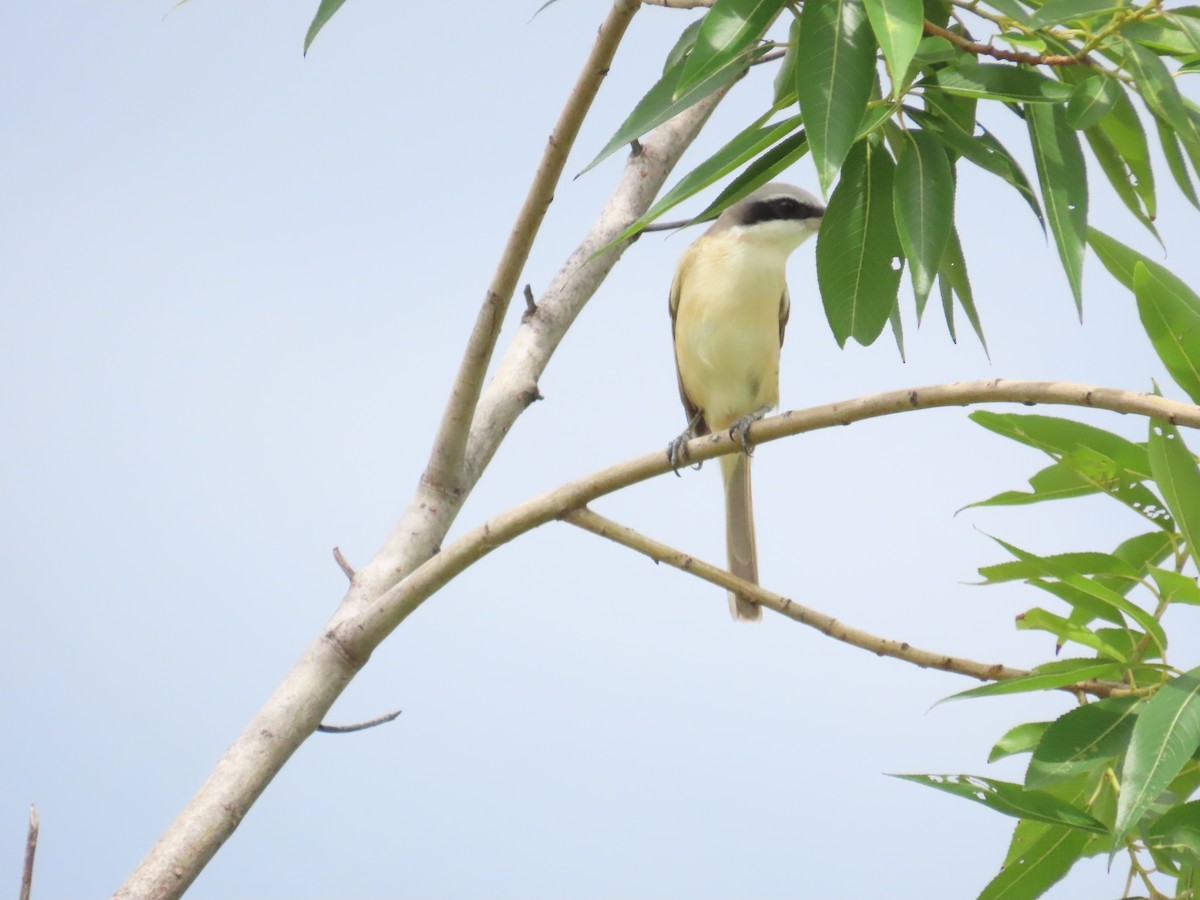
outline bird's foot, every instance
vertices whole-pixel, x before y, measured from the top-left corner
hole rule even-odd
[[[690,458],[687,448],[687,444],[694,436],[690,426],[668,444],[667,452],[668,460],[673,472],[679,477],[679,467],[689,464]],[[698,468],[702,464],[696,464]]]
[[[771,406],[764,406],[738,419],[730,426],[728,433],[731,438],[740,443],[744,452],[749,456],[753,454],[753,448],[748,439],[749,428],[753,423],[763,418],[770,410]]]

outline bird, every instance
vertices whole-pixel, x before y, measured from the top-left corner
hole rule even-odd
[[[686,460],[686,441],[698,436],[726,431],[742,444],[743,451],[720,457],[724,486],[728,568],[731,573],[753,583],[759,583],[751,495],[749,427],[779,403],[779,356],[791,306],[786,280],[786,263],[791,253],[818,230],[825,208],[813,194],[790,184],[775,181],[758,188],[724,210],[708,230],[685,250],[676,266],[669,302],[679,392],[689,425],[668,447],[668,457],[674,470]],[[744,595],[730,591],[728,600],[734,620],[755,621],[761,619],[761,607]]]

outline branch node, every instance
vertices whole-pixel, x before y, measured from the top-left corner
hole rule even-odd
[[[369,729],[393,721],[402,714],[402,710],[397,710],[363,722],[346,725],[330,725],[322,724],[317,726],[316,731],[320,733],[335,734],[351,733]]]
[[[356,575],[355,571],[342,554],[339,547],[335,546],[332,552],[336,562],[351,583],[353,583]]]
[[[523,294],[526,302],[526,308],[521,318],[522,324],[526,324],[537,314],[538,309],[531,286],[527,283],[524,288]]]
[[[640,141],[636,138],[630,142],[630,150],[631,156],[639,156],[644,152],[644,148]]]

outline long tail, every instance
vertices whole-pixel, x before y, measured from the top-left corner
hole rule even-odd
[[[757,559],[751,492],[750,457],[743,453],[724,455],[720,459],[724,482],[726,517],[728,566],[731,573],[753,583],[758,584]],[[761,607],[743,595],[729,592],[730,611],[736,620],[755,621],[761,619]]]

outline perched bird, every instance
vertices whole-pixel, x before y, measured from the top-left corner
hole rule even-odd
[[[757,562],[751,498],[749,426],[779,403],[779,358],[790,307],[785,265],[791,252],[818,230],[825,208],[815,196],[790,184],[768,183],[726,209],[711,227],[684,252],[677,266],[669,297],[679,389],[689,427],[669,445],[668,455],[674,468],[685,461],[686,442],[693,437],[725,430],[741,441],[745,452],[722,456],[729,572],[757,584]],[[730,610],[736,620],[760,620],[761,607],[742,595],[730,592]]]

